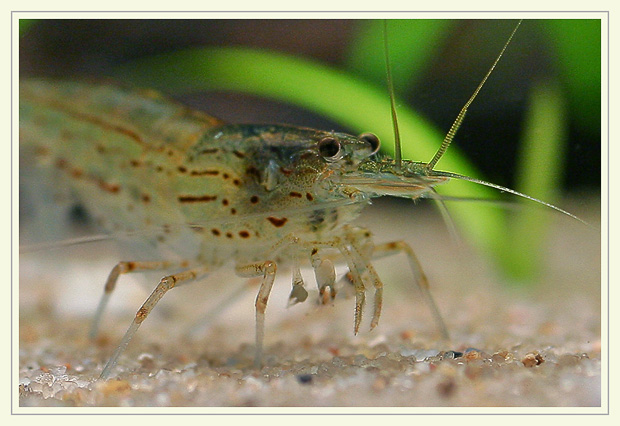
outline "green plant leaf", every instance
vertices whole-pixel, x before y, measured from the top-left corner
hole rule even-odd
[[[545,80],[535,85],[531,93],[529,105],[524,123],[524,130],[520,146],[517,185],[520,191],[551,203],[558,198],[559,192],[557,184],[561,179],[564,168],[567,135],[566,108],[563,95],[559,85]],[[509,224],[506,243],[498,247],[497,258],[506,273],[513,279],[515,284],[534,283],[533,279],[540,273],[545,261],[545,244],[551,217],[544,209],[534,208],[523,208],[515,214]]]
[[[406,93],[412,89],[430,61],[434,58],[442,47],[456,21],[450,20],[402,20],[388,20],[388,39],[390,59],[395,89],[396,93]],[[380,86],[385,86],[386,74],[384,47],[383,35],[383,20],[363,20],[357,22],[357,32],[349,47],[346,60],[346,67],[356,75],[366,79]]]

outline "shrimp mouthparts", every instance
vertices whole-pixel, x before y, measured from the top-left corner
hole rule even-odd
[[[362,164],[356,171],[345,173],[340,179],[340,183],[354,188],[371,196],[393,196],[413,199],[418,198],[431,191],[435,185],[448,181],[449,177],[435,175],[435,171],[428,170],[425,163],[402,160],[399,169],[393,159],[385,159],[381,161],[369,161]]]

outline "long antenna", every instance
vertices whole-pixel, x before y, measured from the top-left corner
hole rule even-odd
[[[445,137],[439,149],[431,160],[426,166],[427,170],[431,171],[443,155],[448,148],[463,121],[468,108],[474,100],[501,58],[523,20],[519,20],[495,61],[483,79],[467,102],[463,107]]]
[[[597,228],[580,218],[556,206],[541,200],[515,190],[482,180],[459,174],[450,172],[438,171],[433,170],[431,174],[433,176],[440,176],[455,179],[463,180],[486,186],[524,198],[553,209],[574,219],[591,228],[596,229]]]
[[[391,112],[395,143],[395,171],[398,172],[401,170],[402,157],[400,136],[395,103],[395,97],[388,49],[388,36],[387,31],[388,21],[387,18],[384,22],[384,30],[383,32],[385,60],[386,66],[387,82],[391,107]]]

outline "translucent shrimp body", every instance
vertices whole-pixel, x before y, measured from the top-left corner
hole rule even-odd
[[[349,225],[374,196],[391,195],[418,199],[447,178],[425,174],[422,164],[404,161],[400,170],[394,170],[392,159],[378,158],[379,140],[372,134],[356,136],[296,127],[273,125],[225,125],[218,120],[186,108],[153,92],[125,90],[113,86],[33,80],[22,82],[20,89],[20,143],[23,151],[33,154],[36,163],[53,171],[72,195],[86,206],[108,232],[119,233],[153,229],[142,237],[155,247],[193,254],[181,261],[120,262],[111,272],[90,334],[97,334],[101,316],[120,275],[143,270],[182,268],[183,272],[164,277],[139,311],[121,344],[101,375],[106,378],[136,330],[167,291],[232,262],[239,276],[263,278],[256,302],[257,328],[256,364],[261,363],[264,316],[267,300],[279,265],[293,266],[293,302],[305,299],[297,259],[306,260],[314,268],[323,302],[335,297],[334,260],[348,264],[356,293],[354,329],[358,331],[364,309],[366,288],[374,287],[374,307],[371,328],[377,325],[381,311],[383,286],[371,263],[371,258],[399,252],[408,254],[418,285],[423,289],[443,334],[446,329],[428,292],[426,280],[412,250],[401,242],[373,246],[369,231]]]

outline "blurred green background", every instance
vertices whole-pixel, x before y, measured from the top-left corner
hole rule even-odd
[[[231,122],[276,122],[361,133],[369,130],[378,134],[387,153],[393,147],[383,48],[383,21],[377,20],[49,20],[24,22],[20,44],[20,76],[51,76],[67,78],[115,78],[124,83],[160,88],[191,105]],[[601,22],[597,20],[525,20],[496,69],[470,110],[451,148],[435,168],[478,177],[560,205],[563,197],[599,196],[600,187],[601,137]],[[388,38],[405,159],[429,161],[458,113],[497,56],[517,22],[513,20],[389,20]],[[463,201],[447,205],[460,231],[482,251],[490,254],[514,284],[525,285],[533,282],[544,266],[545,230],[555,214],[531,203],[519,209],[500,209]],[[462,197],[509,199],[494,191],[468,183],[453,182],[440,188],[441,194]]]

